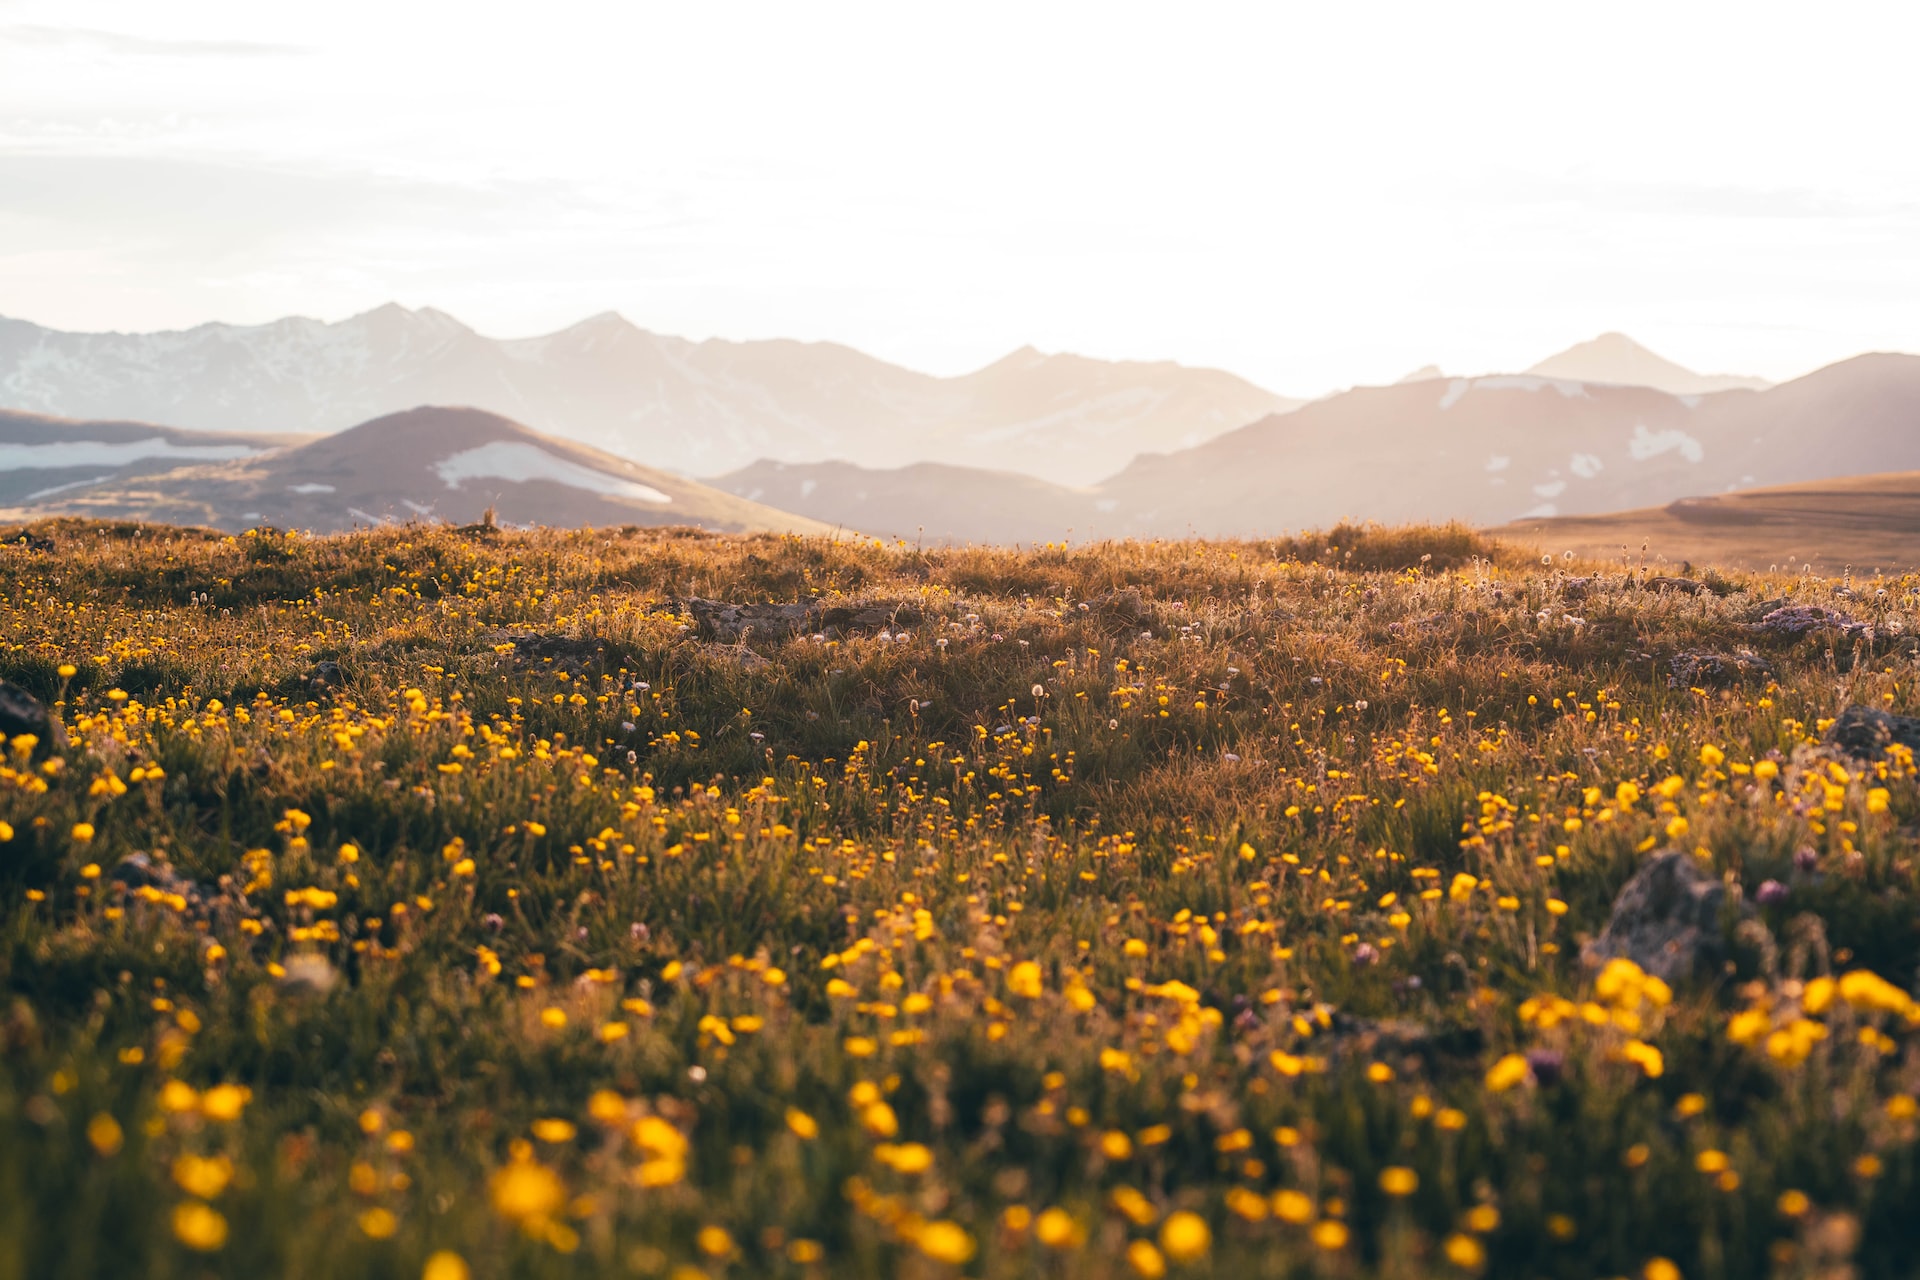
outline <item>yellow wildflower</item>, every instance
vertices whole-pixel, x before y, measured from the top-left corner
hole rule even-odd
[[[1212,1240],[1211,1230],[1206,1220],[1191,1211],[1182,1210],[1169,1215],[1159,1233],[1159,1245],[1169,1259],[1179,1263],[1195,1262],[1205,1257],[1210,1251]]]
[[[201,1252],[214,1252],[223,1248],[228,1238],[229,1229],[226,1219],[210,1206],[198,1201],[186,1201],[175,1207],[172,1217],[173,1232],[178,1241],[189,1248]]]

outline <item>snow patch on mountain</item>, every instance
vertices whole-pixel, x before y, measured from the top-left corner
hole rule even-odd
[[[119,467],[151,458],[168,458],[199,461],[229,461],[251,457],[265,451],[242,445],[190,446],[178,445],[159,437],[128,442],[70,441],[43,443],[0,443],[0,469],[55,469],[73,467]]]
[[[64,492],[84,488],[110,480],[112,475],[104,475],[53,486],[29,493],[24,500],[32,502]]]
[[[459,490],[463,481],[473,479],[500,479],[515,482],[546,480],[591,492],[662,504],[671,503],[669,495],[647,485],[608,474],[558,456],[527,442],[497,441],[458,452],[438,462],[433,468],[449,489]]]
[[[1628,443],[1630,456],[1636,461],[1645,461],[1676,450],[1687,462],[1698,463],[1704,458],[1704,448],[1698,439],[1676,428],[1668,428],[1657,432],[1651,431],[1643,424],[1636,424],[1633,435]]]

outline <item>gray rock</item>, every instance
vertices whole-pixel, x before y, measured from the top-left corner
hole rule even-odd
[[[1689,650],[1674,654],[1669,660],[1670,688],[1724,688],[1749,681],[1758,682],[1768,679],[1773,675],[1773,669],[1765,660],[1750,654],[1717,652],[1708,650]]]
[[[343,687],[346,681],[345,673],[339,663],[328,659],[315,663],[304,679],[311,685],[332,690],[337,690]]]
[[[1736,897],[1730,904],[1727,888],[1691,854],[1667,850],[1651,857],[1629,880],[1617,896],[1607,926],[1586,948],[1586,961],[1597,966],[1613,956],[1631,960],[1643,970],[1672,984],[1712,974],[1728,957],[1729,912],[1738,917],[1752,915],[1752,907]]]
[[[37,738],[36,756],[66,749],[68,742],[63,723],[36,697],[13,684],[0,679],[0,738],[9,739],[25,734]]]
[[[731,644],[746,638],[779,640],[806,633],[841,635],[877,632],[897,627],[918,625],[922,618],[920,611],[911,605],[878,603],[859,606],[827,606],[818,602],[789,604],[738,604],[693,597],[684,603],[704,638]]]
[[[1828,729],[1824,739],[1828,744],[1849,755],[1862,760],[1876,760],[1891,745],[1896,743],[1920,755],[1920,719],[1896,715],[1870,707],[1856,705],[1846,708]]]
[[[696,597],[686,601],[686,607],[703,635],[724,642],[736,642],[749,633],[759,639],[783,639],[808,631],[819,630],[813,623],[819,612],[819,606],[806,604],[735,604]]]

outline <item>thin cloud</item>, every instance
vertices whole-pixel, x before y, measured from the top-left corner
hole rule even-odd
[[[1597,210],[1682,217],[1741,219],[1911,219],[1920,215],[1920,205],[1910,200],[1862,198],[1804,186],[1762,186],[1680,181],[1649,181],[1510,172],[1495,172],[1459,181],[1456,185],[1464,194],[1510,206],[1533,204],[1576,204]]]
[[[312,51],[305,46],[274,43],[224,40],[168,40],[86,28],[54,27],[16,24],[0,28],[0,36],[8,43],[28,46],[82,48],[124,57],[226,57],[233,58],[302,56]]]

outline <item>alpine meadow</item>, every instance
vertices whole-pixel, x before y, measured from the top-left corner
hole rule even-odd
[[[803,0],[501,2],[0,0],[0,1280],[1913,1280],[1920,1275],[1920,308],[1920,5],[1360,0],[1360,4]]]
[[[929,549],[867,538],[413,523],[320,537],[67,520],[24,525],[1,552],[0,989],[0,1277],[736,1277],[1893,1277],[1912,1274],[1920,1077],[1916,726],[1916,575],[1674,571],[1505,544],[1462,526],[1348,526],[1302,538]]]

